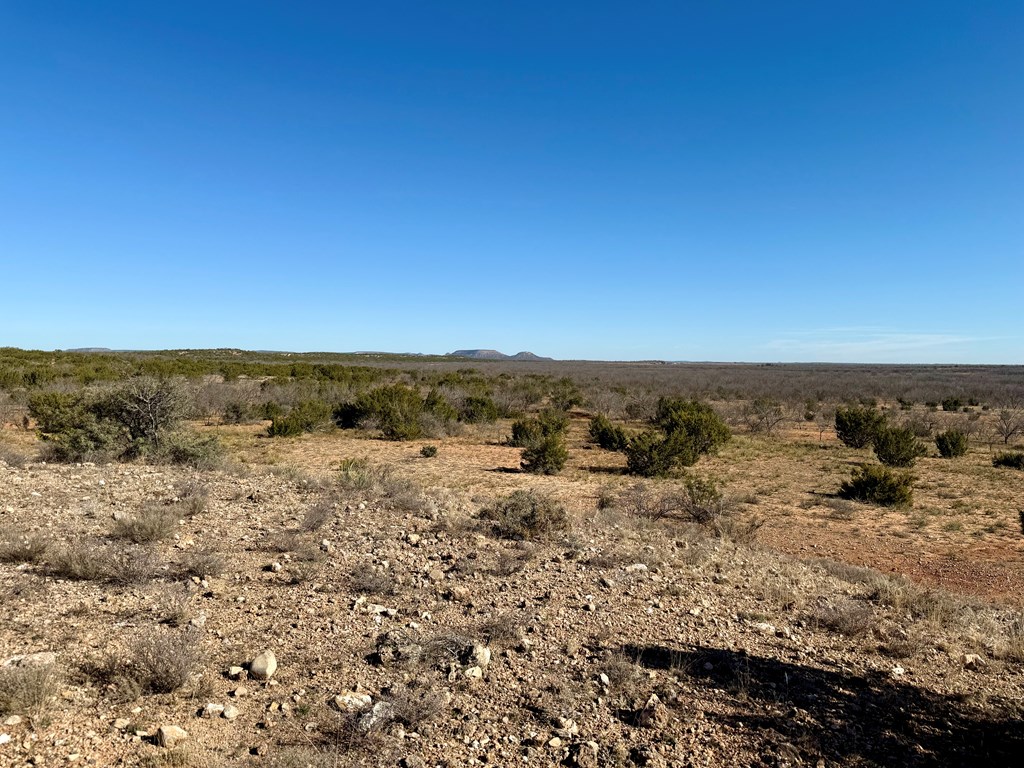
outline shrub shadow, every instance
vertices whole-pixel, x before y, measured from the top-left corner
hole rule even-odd
[[[1018,765],[1024,752],[1024,732],[1020,702],[990,700],[985,710],[959,696],[948,696],[925,690],[883,673],[860,674],[840,669],[820,669],[734,650],[698,647],[675,649],[662,646],[627,646],[621,650],[638,664],[650,669],[684,671],[700,685],[734,692],[739,711],[719,718],[723,723],[737,726],[765,752],[784,752],[797,744],[808,758],[820,756],[844,765],[936,767],[983,765],[987,767]]]

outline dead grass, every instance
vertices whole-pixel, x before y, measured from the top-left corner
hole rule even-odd
[[[142,631],[131,643],[124,669],[125,676],[134,680],[143,693],[171,693],[184,687],[196,672],[202,658],[199,632],[193,628],[178,630],[155,627]]]
[[[176,505],[189,517],[194,517],[207,510],[209,502],[209,487],[200,480],[193,478],[180,482],[176,487],[175,494],[178,500]]]
[[[51,699],[56,695],[60,680],[60,676],[56,664],[40,664],[36,665],[13,665],[0,668],[0,715],[23,714],[38,720],[44,713]]]
[[[9,530],[0,540],[0,563],[15,564],[40,562],[49,547],[49,541],[43,536],[36,534],[17,533]]]
[[[874,613],[870,606],[862,601],[852,600],[845,600],[834,605],[830,604],[821,607],[812,615],[812,621],[817,625],[830,631],[852,638],[861,637],[869,633],[877,625]]]
[[[116,537],[126,539],[138,544],[159,542],[170,537],[177,528],[179,517],[176,508],[153,502],[144,505],[133,515],[115,519],[113,533]]]
[[[21,469],[25,467],[29,461],[29,455],[14,447],[4,443],[0,443],[0,462],[6,463],[10,467],[17,469]],[[1,428],[3,423],[0,423]]]
[[[119,585],[130,585],[143,583],[153,578],[157,572],[158,562],[156,555],[150,548],[126,545],[102,545],[85,542],[64,545],[55,552],[49,564],[50,573],[55,577],[78,581],[99,581]]]

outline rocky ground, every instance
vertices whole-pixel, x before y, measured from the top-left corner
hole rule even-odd
[[[391,475],[360,470],[309,475],[286,469],[199,473],[145,465],[15,466],[0,463],[0,765],[391,766],[535,765],[620,766],[879,766],[1012,765],[1023,748],[1024,628],[1019,612],[917,587],[909,581],[832,561],[800,561],[758,545],[717,538],[697,526],[639,517],[622,504],[570,514],[569,526],[528,541],[501,538],[479,512],[491,500],[434,486],[423,490]]]

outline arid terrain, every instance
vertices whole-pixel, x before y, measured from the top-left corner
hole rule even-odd
[[[289,437],[268,437],[268,419],[231,424],[218,417],[192,418],[191,431],[218,439],[225,456],[208,469],[138,460],[62,463],[39,460],[45,447],[30,424],[7,420],[0,465],[0,765],[339,766],[575,765],[580,766],[1009,766],[1024,749],[1021,702],[1024,698],[1024,536],[1021,529],[1024,472],[992,466],[1001,443],[975,438],[965,456],[944,460],[932,452],[916,462],[913,505],[888,508],[837,498],[840,483],[873,454],[841,445],[833,429],[795,413],[768,434],[756,434],[732,418],[732,439],[691,470],[719,480],[734,528],[722,530],[655,509],[658,500],[683,487],[684,474],[641,481],[625,473],[623,454],[598,449],[587,434],[592,405],[569,409],[568,462],[558,475],[529,474],[520,469],[521,450],[507,445],[512,419],[469,424],[449,435],[383,441],[373,429],[326,429]],[[550,500],[533,517],[504,518],[502,502],[519,490]],[[726,415],[736,403],[711,400]]]

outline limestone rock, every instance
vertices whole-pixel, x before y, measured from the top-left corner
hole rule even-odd
[[[274,674],[278,667],[276,656],[272,650],[266,650],[253,659],[249,666],[249,672],[252,677],[259,680],[269,680]]]
[[[165,725],[158,728],[155,738],[157,745],[169,749],[174,747],[182,741],[189,737],[188,732],[178,726],[172,725]]]

